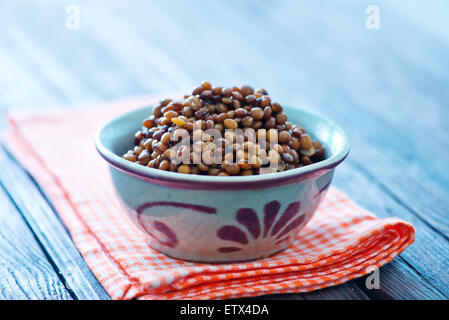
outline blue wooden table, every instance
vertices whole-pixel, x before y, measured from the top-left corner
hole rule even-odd
[[[447,299],[449,294],[449,25],[447,1],[298,1],[255,0],[251,1],[96,1],[59,0],[40,2],[2,0],[0,7],[0,128],[6,129],[5,115],[9,109],[46,107],[67,108],[72,105],[146,94],[187,91],[204,79],[222,85],[249,84],[267,89],[277,100],[321,113],[333,119],[346,129],[352,142],[352,149],[349,157],[336,173],[335,184],[360,204],[381,217],[396,216],[413,223],[416,229],[416,242],[391,263],[381,268],[379,290],[366,289],[364,278],[312,293],[272,296],[267,298],[311,299]],[[85,264],[44,191],[11,155],[5,147],[0,147],[0,299],[109,299],[107,295]]]

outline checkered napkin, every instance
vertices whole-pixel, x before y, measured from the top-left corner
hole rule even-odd
[[[278,293],[305,292],[339,284],[372,271],[370,267],[377,267],[389,262],[414,241],[414,230],[411,225],[395,218],[381,220],[355,204],[346,196],[332,187],[310,223],[299,234],[295,243],[285,251],[269,258],[252,262],[228,264],[210,264],[194,263],[176,260],[159,253],[148,246],[146,236],[133,223],[121,209],[115,197],[105,161],[98,155],[94,147],[94,133],[104,121],[125,111],[155,102],[160,97],[144,97],[129,100],[75,109],[54,110],[36,113],[13,113],[10,117],[12,128],[7,138],[8,147],[35,177],[47,193],[67,227],[75,243],[91,270],[113,299],[222,299]]]

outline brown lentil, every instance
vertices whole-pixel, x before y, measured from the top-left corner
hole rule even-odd
[[[311,157],[315,154],[315,150],[314,147],[309,148],[311,149],[304,150],[306,149],[301,149],[300,152],[301,154],[307,156],[307,157]]]
[[[272,111],[276,113],[278,113],[282,111],[283,110],[280,104],[276,102],[273,102],[271,105]]]
[[[221,95],[222,91],[223,88],[221,87],[216,87],[212,89],[212,92],[213,94],[219,96],[217,95]]]
[[[232,119],[228,119],[224,120],[224,125],[226,129],[230,129],[233,130],[237,129],[238,125],[236,121]]]
[[[179,166],[177,170],[179,173],[188,174],[189,174],[191,170],[190,171],[190,166],[186,164],[183,164]]]
[[[312,162],[309,157],[305,156],[303,156],[301,157],[301,161],[304,165],[308,165],[313,163]]]
[[[137,158],[135,154],[130,153],[126,153],[123,157],[127,160],[132,162],[136,162]]]
[[[237,164],[228,164],[225,168],[226,172],[231,175],[237,175],[239,173],[240,169],[239,165]]]
[[[299,157],[298,153],[294,150],[291,150],[290,153],[292,155],[293,163],[297,165],[299,162]]]
[[[268,120],[271,118],[272,114],[272,108],[268,106],[264,108],[263,113],[263,119]]]
[[[240,122],[243,127],[251,127],[253,125],[254,119],[252,117],[248,116],[244,118]]]
[[[291,140],[291,136],[289,132],[285,131],[281,131],[279,134],[279,142],[283,144],[287,143]]]
[[[159,165],[159,169],[161,170],[165,170],[165,171],[169,169],[170,165],[170,162],[167,160],[163,160]]]
[[[167,133],[164,133],[161,137],[160,141],[164,144],[166,145],[169,144],[171,138],[171,134],[169,132],[165,132]]]
[[[244,117],[248,115],[249,114],[247,110],[243,108],[239,108],[235,110],[235,115],[238,117]]]
[[[270,97],[266,96],[264,96],[261,101],[261,107],[264,108],[270,105],[271,104],[271,100]]]
[[[265,128],[268,129],[274,128],[274,127],[276,123],[276,121],[274,117],[269,118],[268,120],[266,120],[265,124]]]
[[[229,97],[224,97],[226,98],[222,98],[222,102],[227,105],[228,105],[232,104],[233,100]]]
[[[198,169],[203,172],[208,171],[209,171],[209,166],[203,163],[201,163],[197,165]]]
[[[293,156],[289,153],[283,153],[282,155],[282,159],[283,159],[285,163],[293,163]]]
[[[163,107],[167,106],[169,103],[173,101],[173,100],[169,98],[164,98],[166,99],[161,99],[160,102],[160,106]]]
[[[141,146],[136,146],[135,148],[134,146],[134,150],[133,148],[135,154],[140,155],[140,154],[143,149]]]
[[[233,97],[238,100],[242,100],[243,98],[242,94],[241,93],[237,91],[233,91],[232,94]]]
[[[251,86],[247,85],[244,85],[240,87],[240,91],[242,94],[242,95],[246,96],[251,95],[254,91],[254,90]]]
[[[245,101],[248,105],[252,105],[256,103],[257,99],[254,95],[251,94],[245,97]]]
[[[254,122],[252,126],[253,129],[259,129],[263,126],[263,122],[259,120],[258,120]]]
[[[284,124],[287,120],[287,116],[283,113],[278,113],[276,116],[276,123],[280,124]]]
[[[312,142],[312,141],[309,135],[305,134],[303,134],[300,139],[300,143],[301,149],[307,150],[313,147]]]
[[[297,151],[300,149],[300,141],[295,137],[291,137],[290,144],[291,148]]]
[[[255,107],[251,109],[250,113],[253,118],[257,120],[261,120],[264,116],[264,111],[259,107]]]
[[[161,119],[160,117],[158,123],[160,126],[164,126],[169,124],[170,123],[170,119],[169,119],[165,117],[161,117]]]

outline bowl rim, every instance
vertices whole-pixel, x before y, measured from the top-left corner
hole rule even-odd
[[[97,131],[95,135],[95,146],[100,155],[113,167],[127,174],[142,180],[155,184],[170,187],[185,189],[216,190],[232,190],[255,189],[267,188],[291,183],[300,182],[323,174],[334,168],[346,158],[350,149],[350,143],[348,137],[342,128],[331,120],[323,116],[310,111],[286,105],[287,108],[297,110],[319,119],[338,132],[342,137],[342,143],[340,149],[330,157],[316,163],[302,167],[293,169],[286,171],[260,175],[244,176],[224,176],[188,175],[146,167],[129,161],[116,154],[107,148],[103,143],[101,139],[101,133],[109,126],[113,123],[133,113],[137,113],[152,106],[147,105],[121,114],[111,119],[102,125]]]

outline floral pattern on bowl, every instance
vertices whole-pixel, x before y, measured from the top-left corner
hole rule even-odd
[[[304,222],[306,214],[298,215],[300,208],[300,202],[292,202],[287,208],[276,223],[274,222],[280,210],[281,206],[280,202],[274,200],[264,205],[264,217],[262,225],[257,214],[252,208],[242,208],[238,210],[235,215],[235,219],[241,226],[245,227],[252,237],[252,239],[248,239],[246,233],[236,226],[232,225],[226,225],[221,227],[217,232],[217,237],[223,240],[234,242],[240,244],[240,246],[219,247],[217,251],[221,253],[228,253],[243,250],[246,245],[255,240],[261,242],[266,241],[270,243],[274,241],[276,245],[287,240],[289,237],[281,238]]]

